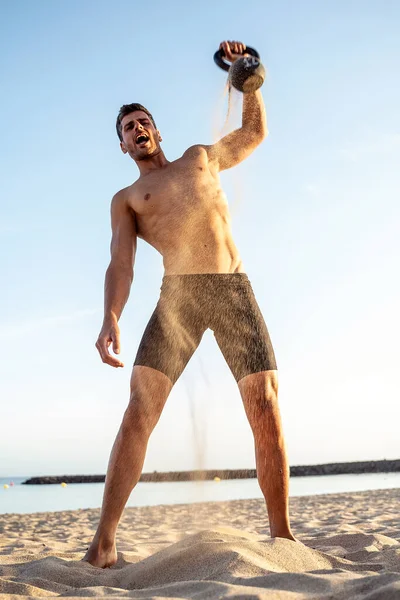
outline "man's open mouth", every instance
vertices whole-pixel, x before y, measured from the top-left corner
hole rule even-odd
[[[139,134],[136,139],[135,142],[137,145],[141,145],[149,141],[149,136],[146,134]]]

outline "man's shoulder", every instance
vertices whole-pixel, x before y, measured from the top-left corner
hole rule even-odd
[[[188,148],[182,156],[182,158],[191,161],[199,161],[203,165],[207,165],[210,169],[214,175],[218,172],[218,161],[217,161],[214,149],[216,147],[213,145],[201,144],[197,144]]]
[[[132,205],[132,199],[134,192],[134,183],[122,189],[115,193],[112,199],[111,204],[111,210],[118,209],[116,210],[125,209],[129,209],[130,213],[133,210]]]
[[[129,202],[135,189],[135,184],[138,182],[136,181],[130,185],[122,189],[115,193],[112,199],[112,202],[118,204],[122,203]]]
[[[198,156],[203,154],[207,154],[208,148],[212,147],[211,146],[203,144],[196,144],[194,145],[189,147],[183,154],[184,158],[186,156]]]

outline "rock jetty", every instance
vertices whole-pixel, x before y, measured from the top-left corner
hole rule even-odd
[[[367,461],[340,463],[331,463],[319,465],[290,466],[290,477],[348,474],[394,472],[400,472],[400,459],[393,460]],[[147,482],[197,481],[205,480],[212,480],[217,477],[222,480],[235,479],[247,479],[256,477],[256,469],[227,470],[216,470],[169,472],[159,472],[145,473],[141,475],[140,482]],[[31,485],[70,483],[103,483],[106,475],[63,475],[61,476],[45,476],[33,477],[23,482],[24,484]]]

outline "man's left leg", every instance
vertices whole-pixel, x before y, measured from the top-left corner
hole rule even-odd
[[[278,377],[275,356],[268,330],[246,274],[236,273],[220,278],[220,284],[215,293],[215,305],[211,325],[217,342],[238,384],[248,419],[254,435],[257,473],[259,483],[266,501],[272,537],[283,537],[296,541],[290,529],[288,509],[289,472],[278,402]]]
[[[288,496],[289,492],[289,471],[278,401],[278,378],[276,370],[268,370],[248,375],[237,381],[248,420],[254,435],[257,475],[260,487],[265,498],[269,518],[271,537],[282,537],[296,541],[290,529]]]

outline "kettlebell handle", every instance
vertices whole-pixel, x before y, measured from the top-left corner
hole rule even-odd
[[[219,49],[214,55],[214,60],[217,65],[222,69],[226,71],[229,71],[230,65],[231,64],[226,62],[222,59],[225,57],[225,53],[223,49]],[[256,50],[252,48],[247,46],[245,50],[246,53],[259,59],[260,59],[260,55],[259,54]]]

